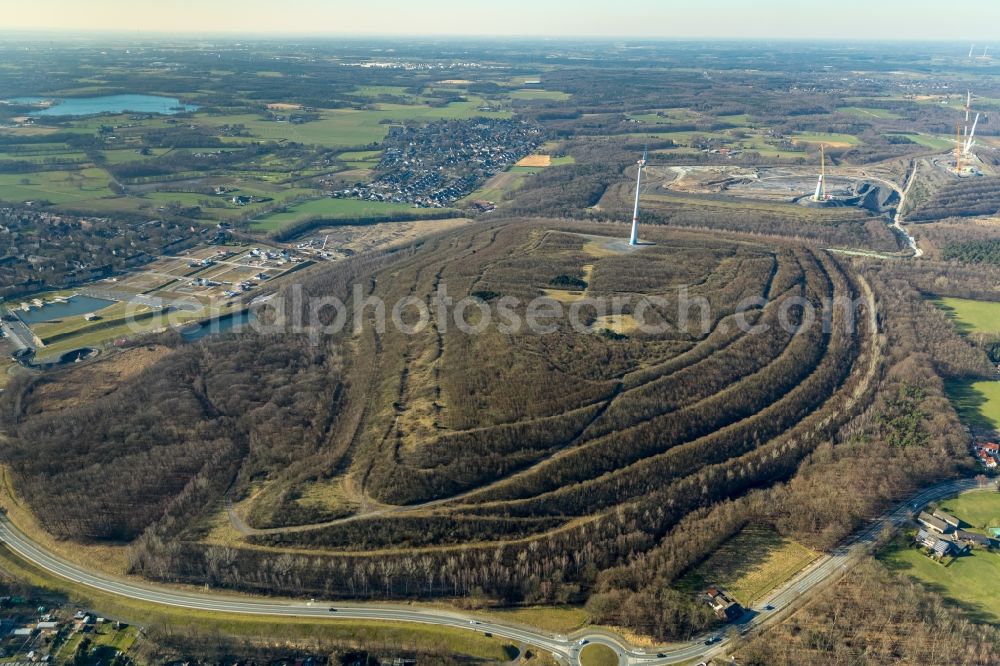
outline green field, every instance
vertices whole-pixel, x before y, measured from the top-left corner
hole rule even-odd
[[[897,540],[886,550],[879,554],[879,558],[889,569],[907,576],[927,585],[961,607],[974,621],[990,623],[1000,622],[1000,554],[983,550],[974,550],[968,554],[952,560],[935,561],[910,543],[910,539],[902,538]],[[952,506],[951,500],[945,506]],[[960,513],[959,518],[966,519]]]
[[[88,168],[76,170],[35,172],[24,174],[0,174],[0,200],[15,202],[47,200],[55,204],[75,203],[113,196],[109,188],[110,177],[104,170],[96,168]]]
[[[735,127],[728,130],[714,131],[686,131],[646,133],[642,132],[635,132],[636,137],[646,137],[672,140],[678,145],[690,147],[694,138],[711,139],[717,140],[722,145],[731,149],[737,149],[757,152],[764,156],[780,156],[783,151],[767,142],[766,138],[759,133],[747,127]],[[741,131],[747,135],[740,138],[733,137],[732,132]],[[670,152],[666,150],[659,150],[656,152]],[[785,155],[790,151],[786,150]]]
[[[226,125],[243,125],[252,136],[231,138],[232,142],[248,142],[254,138],[275,141],[286,140],[332,147],[358,147],[370,145],[381,141],[389,130],[387,122],[426,121],[441,119],[462,119],[482,116],[507,119],[512,114],[503,111],[483,112],[477,111],[485,102],[480,98],[472,98],[466,101],[455,102],[441,107],[423,105],[383,104],[372,110],[334,109],[320,110],[320,120],[300,124],[272,121],[252,113],[225,115],[198,114],[194,121],[206,127],[216,128]]]
[[[796,542],[781,536],[774,530],[766,527],[748,526],[721,546],[706,560],[678,581],[677,587],[683,591],[694,593],[702,591],[710,585],[718,585],[725,589],[744,605],[752,605],[781,583],[788,579],[817,557],[817,553]]]
[[[885,109],[869,107],[850,106],[840,107],[836,111],[855,116],[865,118],[890,119],[898,119],[902,117],[900,115]]]
[[[858,138],[852,135],[839,133],[799,132],[793,135],[792,139],[797,142],[833,145],[839,144],[843,145],[852,146],[858,145],[862,142]]]
[[[903,136],[909,139],[915,143],[934,150],[938,150],[953,149],[955,145],[954,140],[932,135],[911,133],[894,133],[888,136]]]
[[[357,199],[337,199],[328,197],[304,202],[290,207],[286,211],[271,214],[253,221],[251,225],[253,229],[264,231],[273,231],[291,223],[312,219],[326,219],[333,220],[353,218],[376,217],[398,213],[405,213],[419,215],[428,215],[440,212],[444,209],[416,208],[407,203],[393,203],[366,201]]]
[[[665,124],[683,122],[689,122],[700,117],[698,114],[686,108],[665,108],[663,109],[654,109],[647,113],[637,113],[627,114],[627,119],[649,124]],[[739,115],[721,116],[718,119],[732,123],[738,123],[740,118],[745,117],[745,114],[737,114]]]
[[[933,560],[915,548],[901,543],[898,548],[884,555],[884,563],[891,569],[909,576],[932,587],[960,605],[977,620],[993,623],[1000,622],[1000,554],[978,551],[959,558],[947,566]]]
[[[116,165],[129,162],[144,161],[154,159],[163,155],[171,150],[167,148],[151,148],[148,155],[141,155],[137,149],[120,149],[104,150],[100,152],[108,165]]]
[[[717,117],[720,121],[739,126],[747,126],[750,122],[750,115],[745,113],[743,114],[737,114],[721,115]]]
[[[619,663],[619,659],[615,651],[609,647],[602,644],[591,644],[586,646],[581,650],[580,657],[580,662],[582,666],[617,666]]]
[[[1000,381],[981,381],[953,380],[946,383],[946,392],[964,422],[972,426],[980,428],[990,429],[1000,432]]]
[[[1000,527],[1000,492],[984,490],[965,493],[956,497],[942,501],[940,505],[942,509],[956,516],[974,528],[981,531],[989,527]]]
[[[548,90],[527,89],[514,91],[509,94],[509,98],[523,100],[545,100],[564,101],[570,99],[571,95],[562,91]]]
[[[953,320],[961,333],[1000,333],[1000,302],[983,301],[946,297],[935,297],[930,300],[948,314],[949,318]]]

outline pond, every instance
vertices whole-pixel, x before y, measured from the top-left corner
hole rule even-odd
[[[214,335],[238,330],[254,319],[255,315],[250,310],[246,310],[212,319],[202,324],[186,327],[179,332],[185,341],[192,342]]]
[[[183,103],[176,98],[137,94],[121,94],[95,97],[65,98],[22,97],[9,100],[12,102],[26,104],[40,104],[46,102],[51,102],[50,106],[30,112],[30,116],[86,116],[107,113],[152,113],[169,115],[199,109],[197,105]]]
[[[8,307],[17,314],[19,318],[28,325],[68,317],[79,316],[102,309],[114,304],[113,300],[96,298],[77,294],[64,301],[46,303],[40,307],[33,307],[27,312],[18,307],[18,301],[13,300],[8,303]],[[32,299],[24,299],[30,303]]]

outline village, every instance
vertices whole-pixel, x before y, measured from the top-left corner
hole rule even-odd
[[[121,658],[135,642],[136,629],[123,622],[107,619],[85,609],[50,608],[46,605],[36,605],[40,600],[14,595],[0,596],[0,657],[7,663],[17,664],[38,663],[64,663],[85,664],[110,663]]]
[[[392,126],[384,143],[385,147],[372,182],[333,192],[336,198],[356,198],[383,202],[410,203],[417,207],[437,208],[449,206],[473,191],[488,178],[505,170],[536,149],[541,143],[541,130],[523,121],[483,118],[467,120],[445,120],[424,125]]]
[[[973,454],[984,468],[988,470],[996,470],[1000,461],[1000,444],[990,441],[974,440],[972,447]]]
[[[916,544],[927,549],[930,556],[938,559],[948,556],[957,557],[968,553],[974,548],[994,549],[1000,544],[995,537],[1000,537],[1000,527],[991,528],[992,537],[965,529],[968,525],[955,516],[940,509],[936,509],[931,512],[923,511],[917,515],[916,521],[920,526],[914,538]]]

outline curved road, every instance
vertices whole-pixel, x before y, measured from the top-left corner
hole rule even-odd
[[[586,628],[570,636],[556,635],[539,630],[476,619],[472,616],[443,610],[376,604],[336,604],[287,600],[251,600],[223,594],[184,592],[157,585],[128,581],[87,569],[48,552],[25,535],[0,513],[0,540],[17,555],[52,574],[103,592],[145,602],[187,609],[257,615],[275,615],[297,617],[415,622],[484,632],[549,651],[562,661],[576,665],[581,648],[588,643],[602,643],[615,650],[622,664],[635,665],[672,664],[722,652],[737,637],[763,625],[786,610],[820,585],[836,579],[872,548],[886,527],[897,527],[910,520],[915,511],[929,502],[981,487],[974,478],[942,483],[924,490],[869,524],[860,532],[830,553],[820,557],[761,602],[762,611],[749,610],[739,622],[725,628],[711,645],[706,645],[709,635],[694,641],[645,650],[627,644],[616,634]]]

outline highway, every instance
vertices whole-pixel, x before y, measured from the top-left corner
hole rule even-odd
[[[436,609],[383,604],[358,604],[322,601],[247,599],[221,593],[179,591],[163,586],[125,580],[90,570],[48,552],[28,538],[4,515],[0,514],[0,540],[17,555],[52,574],[106,593],[144,602],[185,609],[266,616],[413,622],[483,632],[548,651],[564,663],[577,664],[580,651],[587,643],[603,643],[616,651],[621,664],[651,666],[671,664],[722,653],[741,636],[757,629],[787,611],[823,584],[836,580],[873,547],[886,526],[898,527],[908,521],[916,510],[932,501],[981,487],[974,478],[942,483],[924,490],[877,519],[832,552],[820,557],[761,602],[758,609],[749,609],[740,621],[715,634],[720,639],[709,646],[705,644],[712,633],[690,642],[667,645],[659,648],[643,649],[628,645],[616,634],[595,629],[584,629],[567,636],[480,619],[473,615]]]

